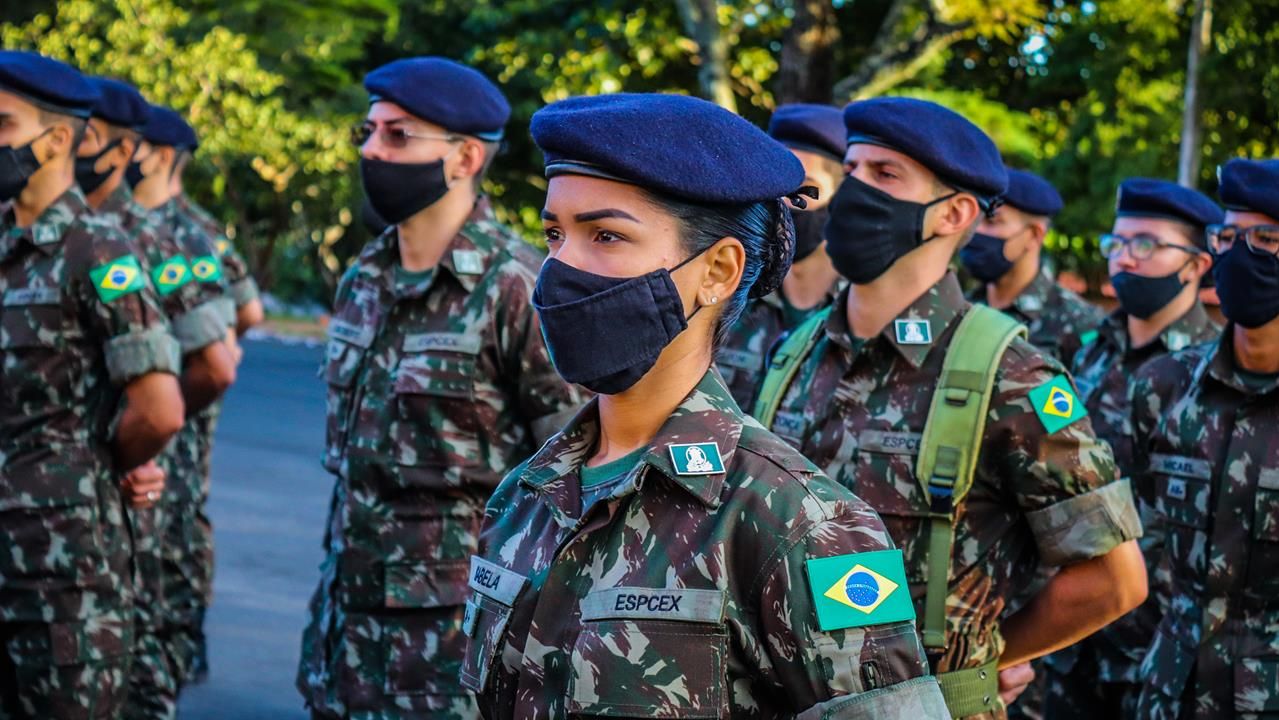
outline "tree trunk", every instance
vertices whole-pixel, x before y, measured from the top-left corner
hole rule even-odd
[[[676,4],[687,33],[697,46],[700,61],[699,74],[699,83],[703,97],[733,112],[737,111],[736,99],[733,92],[729,70],[730,42],[720,28],[717,11],[719,0],[676,0]]]
[[[795,14],[784,38],[779,60],[775,97],[779,105],[798,102],[828,103],[832,101],[832,89],[836,79],[834,75],[834,49],[841,38],[833,5],[829,0],[796,0],[794,7]]]
[[[1200,65],[1204,50],[1211,38],[1212,11],[1212,0],[1196,0],[1190,38],[1184,94],[1183,119],[1178,174],[1178,184],[1192,188],[1197,185],[1202,157],[1200,144],[1202,131],[1200,114],[1199,87]]]

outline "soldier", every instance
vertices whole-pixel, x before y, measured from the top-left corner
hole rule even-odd
[[[1117,197],[1115,222],[1110,233],[1102,236],[1101,253],[1108,259],[1111,281],[1121,304],[1095,332],[1085,335],[1085,346],[1073,361],[1073,375],[1099,435],[1111,445],[1122,475],[1129,476],[1133,471],[1128,398],[1131,376],[1140,365],[1158,355],[1210,340],[1219,332],[1198,298],[1201,282],[1213,263],[1203,239],[1205,226],[1222,222],[1223,210],[1204,194],[1167,181],[1133,178],[1122,182]]]
[[[93,214],[75,183],[74,154],[97,96],[95,87],[68,65],[30,53],[0,50],[0,202],[13,202],[0,219],[0,498],[0,718],[115,718],[124,703],[132,637],[131,538],[124,521],[124,493],[132,504],[147,505],[157,501],[164,476],[148,464],[181,425],[183,405],[178,383],[179,347],[122,229],[117,224]]]
[[[961,249],[960,258],[964,268],[982,284],[967,296],[970,302],[986,304],[1009,314],[1028,328],[1028,340],[1035,347],[1067,366],[1081,345],[1080,336],[1101,324],[1104,315],[1094,306],[1052,280],[1041,267],[1041,253],[1052,219],[1062,208],[1062,200],[1053,186],[1039,176],[1024,171],[1008,169],[1008,188],[1003,206],[982,221],[970,242]]]
[[[946,712],[913,630],[901,559],[872,510],[742,413],[711,366],[715,340],[749,301],[777,290],[791,260],[794,238],[785,197],[799,191],[805,172],[794,156],[746,121],[706,101],[676,96],[626,94],[565,99],[534,114],[531,133],[545,155],[549,190],[542,215],[550,254],[533,295],[557,371],[600,395],[532,458],[508,475],[486,507],[480,553],[471,560],[464,632],[470,639],[462,669],[462,684],[478,693],[487,718],[588,716],[677,717],[940,718]]]
[[[1141,367],[1133,383],[1132,402],[1139,487],[1150,499],[1166,537],[1164,558],[1171,576],[1171,592],[1160,624],[1137,675],[1141,685],[1136,716],[1156,719],[1268,718],[1279,705],[1279,660],[1275,652],[1275,623],[1279,613],[1279,446],[1275,433],[1279,413],[1279,159],[1254,161],[1235,159],[1220,169],[1220,198],[1227,208],[1223,224],[1208,228],[1208,245],[1214,256],[1213,276],[1228,324],[1217,340],[1156,358]]]
[[[832,106],[801,104],[779,106],[769,122],[768,135],[788,147],[805,167],[804,186],[815,188],[817,197],[808,200],[805,210],[793,214],[796,234],[795,258],[790,270],[778,291],[750,302],[719,345],[716,354],[716,363],[739,407],[748,411],[753,407],[755,392],[766,366],[768,352],[783,333],[794,328],[810,314],[828,304],[833,297],[839,277],[826,254],[821,233],[827,217],[826,207],[842,176],[844,132],[841,110]]]
[[[527,457],[581,400],[580,392],[561,381],[551,366],[529,298],[541,258],[532,247],[496,222],[479,185],[500,143],[510,108],[498,88],[479,72],[443,58],[423,57],[396,61],[372,71],[364,80],[372,104],[357,134],[365,193],[391,227],[367,246],[343,278],[337,291],[324,374],[329,389],[325,468],[336,475],[321,581],[311,603],[297,685],[316,718],[474,718],[475,699],[458,684],[465,639],[461,632],[469,557],[476,552],[483,504],[506,471]]]
[[[1097,439],[1061,365],[1017,336],[1020,326],[1003,314],[965,302],[948,262],[1006,188],[1006,171],[994,145],[982,131],[955,113],[928,102],[901,97],[854,102],[844,110],[850,143],[844,164],[850,174],[832,200],[826,238],[835,267],[852,283],[827,312],[814,316],[777,350],[755,413],[834,479],[853,489],[883,516],[890,534],[903,550],[926,649],[953,716],[997,718],[1030,678],[1025,662],[1079,640],[1135,606],[1145,597],[1144,567],[1134,540],[1141,531],[1128,482],[1119,481],[1107,447]],[[1024,608],[1004,619],[1007,601],[1020,594],[1039,564],[1062,568]]]
[[[186,522],[173,528],[179,534],[166,546],[171,555],[170,565],[174,570],[169,592],[170,606],[182,609],[174,617],[181,628],[185,674],[183,682],[202,683],[208,674],[207,644],[203,628],[207,608],[212,599],[214,560],[213,530],[207,511],[210,489],[213,438],[222,406],[220,397],[192,418],[190,435],[183,437],[193,445],[195,464],[188,482],[194,502]],[[225,235],[221,225],[185,193],[183,178],[197,147],[195,132],[184,122],[188,144],[178,148],[175,168],[169,176],[169,194],[173,199],[178,215],[203,233],[202,244],[211,245],[221,266],[222,286],[233,307],[234,320],[229,345],[237,366],[242,358],[242,347],[237,340],[264,319],[258,288],[244,259]]]

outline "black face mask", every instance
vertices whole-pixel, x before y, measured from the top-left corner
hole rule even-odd
[[[361,177],[366,196],[378,215],[389,224],[398,224],[439,200],[450,189],[444,174],[444,159],[428,163],[396,163],[372,159],[360,158]]]
[[[829,206],[810,210],[796,210],[792,212],[792,216],[795,233],[795,250],[793,262],[798,262],[809,256],[820,246],[824,239],[823,232],[830,213]]]
[[[75,161],[75,174],[77,183],[85,194],[90,194],[104,183],[117,168],[109,167],[107,171],[99,173],[95,168],[97,161],[120,144],[121,140],[117,138],[104,147],[98,154],[88,157],[77,157]]]
[[[1279,258],[1273,255],[1259,255],[1251,251],[1243,240],[1238,240],[1226,252],[1216,256],[1213,274],[1222,312],[1230,320],[1243,327],[1251,329],[1261,327],[1279,316]]]
[[[126,168],[125,178],[130,187],[134,189],[146,178],[141,169],[141,164],[139,161],[131,160]]]
[[[0,202],[6,202],[17,197],[26,186],[30,178],[42,166],[32,148],[33,143],[49,131],[47,130],[39,136],[21,147],[16,148],[9,146],[0,147]]]
[[[1012,268],[1014,263],[1006,258],[1004,252],[1005,239],[981,233],[975,233],[970,241],[960,252],[960,259],[965,269],[975,278],[984,283],[992,283],[1000,279]]]
[[[928,208],[959,193],[952,193],[927,203],[917,203],[896,198],[849,175],[832,198],[829,218],[825,231],[828,253],[836,270],[853,284],[867,284],[878,278],[900,258],[931,239],[923,237],[924,217]]]
[[[1168,275],[1157,277],[1146,277],[1127,272],[1121,272],[1112,277],[1111,281],[1123,309],[1129,315],[1143,320],[1148,319],[1170,303],[1185,286],[1179,277],[1180,269]]]
[[[538,312],[544,339],[556,370],[566,381],[581,385],[598,394],[613,395],[629,389],[650,370],[665,347],[688,326],[682,300],[670,274],[692,260],[694,255],[670,270],[663,268],[634,278],[616,278],[597,275],[577,269],[553,258],[546,260],[539,275],[532,298],[532,304]]]

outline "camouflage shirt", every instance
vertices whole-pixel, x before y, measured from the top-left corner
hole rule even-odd
[[[1119,309],[1107,317],[1076,356],[1072,369],[1079,392],[1091,416],[1098,436],[1110,443],[1122,476],[1128,477],[1134,472],[1133,461],[1131,414],[1128,398],[1132,376],[1142,364],[1160,355],[1209,341],[1217,336],[1221,330],[1197,301],[1190,311],[1174,322],[1152,342],[1141,348],[1129,348],[1127,314]]]
[[[750,301],[716,352],[716,364],[739,407],[750,413],[754,404],[758,387],[762,381],[772,347],[782,335],[798,326],[808,316],[824,307],[834,295],[808,310],[801,310],[791,306],[780,290],[767,296]]]
[[[329,558],[313,612],[315,645],[305,650],[300,684],[313,706],[348,707],[366,692],[457,694],[457,666],[462,640],[450,613],[460,621],[469,558],[476,550],[483,503],[505,473],[531,455],[582,399],[579,391],[561,380],[550,362],[530,299],[541,259],[537,251],[495,221],[486,200],[482,200],[432,273],[412,284],[397,283],[398,241],[394,225],[367,246],[338,287],[323,374],[329,388],[324,466],[338,476],[327,541]],[[400,649],[401,663],[362,662],[357,635],[375,642],[381,633],[362,629],[370,613],[449,611],[442,626],[403,623],[387,631],[386,642]],[[413,705],[413,710],[439,710],[435,707]]]
[[[211,240],[215,251],[220,259],[228,288],[237,309],[259,298],[259,290],[245,260],[226,236],[223,226],[204,209],[183,193],[175,198],[177,209],[198,224]]]
[[[28,228],[17,228],[12,209],[0,218],[0,445],[0,620],[59,622],[90,617],[102,606],[116,607],[129,593],[127,577],[129,539],[124,527],[122,500],[110,445],[111,425],[125,385],[148,372],[178,372],[178,346],[123,232],[115,222],[93,215],[79,189],[69,189]]]
[[[1138,710],[1142,718],[1207,718],[1268,717],[1279,708],[1279,544],[1279,376],[1260,386],[1241,375],[1235,363],[1229,326],[1219,340],[1155,359],[1141,368],[1134,381],[1133,416],[1140,473],[1134,476],[1140,495],[1149,499],[1164,534],[1164,559],[1171,573],[1171,594],[1164,600],[1163,617],[1138,676],[1144,680]]]
[[[935,670],[945,672],[978,667],[1002,655],[1004,643],[998,629],[1008,601],[1028,584],[1037,565],[1060,566],[1099,556],[1141,533],[1128,482],[1120,482],[1108,448],[1096,438],[1086,416],[1050,433],[1028,394],[1064,372],[1057,362],[1018,338],[1006,351],[999,366],[973,485],[957,512],[947,605],[946,650]],[[899,341],[894,323],[874,339],[853,338],[844,312],[836,310],[784,396],[773,429],[837,481],[849,488],[879,512],[895,542],[903,549],[918,616],[922,620],[927,567],[929,503],[915,475],[918,450],[932,399],[927,389],[935,386],[956,325],[968,308],[954,274],[949,274],[901,314],[900,321],[927,321],[932,342]],[[840,295],[835,308],[844,308],[847,295]]]
[[[470,637],[461,673],[463,684],[476,692],[487,718],[559,718],[575,716],[775,718],[779,717],[878,718],[948,717],[910,621],[820,631],[805,564],[810,559],[884,550],[893,547],[876,513],[740,411],[717,375],[711,370],[664,424],[625,481],[583,513],[579,470],[596,446],[600,429],[594,401],[533,457],[507,477],[486,506],[480,553],[471,563],[470,594],[463,631]],[[718,474],[682,474],[673,458],[679,443],[715,444],[721,462]]]
[[[224,312],[215,301],[224,294],[218,284],[197,281],[192,269],[207,245],[193,242],[190,234],[183,233],[181,245],[173,222],[166,222],[166,215],[171,205],[162,206],[154,214],[136,203],[127,184],[122,182],[96,212],[117,222],[130,235],[139,258],[161,301],[163,309],[180,344],[183,356],[225,338],[226,328]]]
[[[1004,312],[1027,326],[1029,342],[1045,354],[1055,358],[1067,367],[1082,344],[1081,336],[1095,329],[1105,319],[1102,311],[1073,292],[1061,286],[1041,271]],[[970,302],[985,304],[987,296],[984,284],[969,294]]]

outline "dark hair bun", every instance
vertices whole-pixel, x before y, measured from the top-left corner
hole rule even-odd
[[[784,199],[777,199],[773,209],[773,228],[772,237],[765,244],[760,273],[756,281],[749,290],[748,297],[754,299],[765,297],[780,288],[783,280],[791,267],[795,251],[795,231],[790,208]]]

